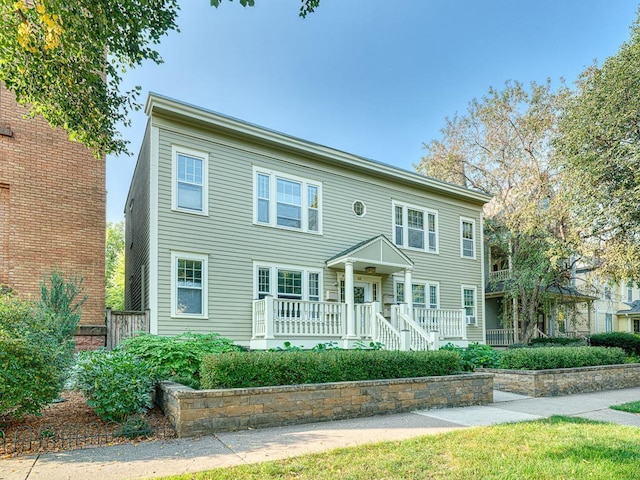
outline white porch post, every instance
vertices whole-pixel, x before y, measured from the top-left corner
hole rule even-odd
[[[264,339],[274,339],[274,297],[269,295],[264,297],[265,303],[265,324]]]
[[[412,268],[409,267],[405,269],[404,280],[404,302],[406,305],[407,310],[407,314],[409,318],[413,319],[413,300],[412,291],[413,293],[412,284]]]
[[[347,327],[346,336],[343,338],[350,339],[355,338],[355,333],[354,288],[353,261],[349,260],[345,260],[345,297],[346,311]]]

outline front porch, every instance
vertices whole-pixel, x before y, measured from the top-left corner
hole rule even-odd
[[[350,306],[346,303],[303,301],[276,298],[269,296],[253,302],[253,334],[250,344],[250,349],[265,349],[282,347],[286,341],[294,345],[310,348],[319,343],[336,342],[343,348],[352,348],[360,342],[367,345],[371,342],[378,342],[389,350],[437,350],[441,344],[450,342],[463,346],[467,346],[465,314],[464,309],[433,309],[413,307],[409,308],[406,304],[391,306],[389,318],[383,317],[380,302],[361,303]]]

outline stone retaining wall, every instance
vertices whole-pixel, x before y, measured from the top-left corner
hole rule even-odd
[[[216,432],[316,422],[401,412],[419,409],[490,404],[493,400],[493,374],[475,373],[448,376],[300,385],[216,390],[195,390],[173,382],[163,382],[158,388],[156,401],[167,415],[172,418],[179,437],[211,434]]]
[[[595,391],[636,387],[640,386],[640,364],[625,364],[619,365],[600,366],[543,370],[538,371],[524,370],[480,369],[480,371],[494,374],[494,389],[536,397],[565,395],[567,394],[591,392]]]

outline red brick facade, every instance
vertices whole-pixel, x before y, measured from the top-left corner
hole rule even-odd
[[[7,284],[22,297],[38,299],[41,280],[55,268],[67,275],[76,273],[83,276],[88,299],[83,308],[81,325],[104,325],[105,216],[106,212],[105,159],[96,160],[87,148],[69,140],[65,130],[50,128],[43,118],[25,118],[27,110],[16,103],[13,94],[0,85],[0,284]]]

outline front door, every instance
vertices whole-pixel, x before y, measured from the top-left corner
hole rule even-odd
[[[354,303],[356,304],[367,303],[371,302],[371,284],[362,282],[354,282]]]

